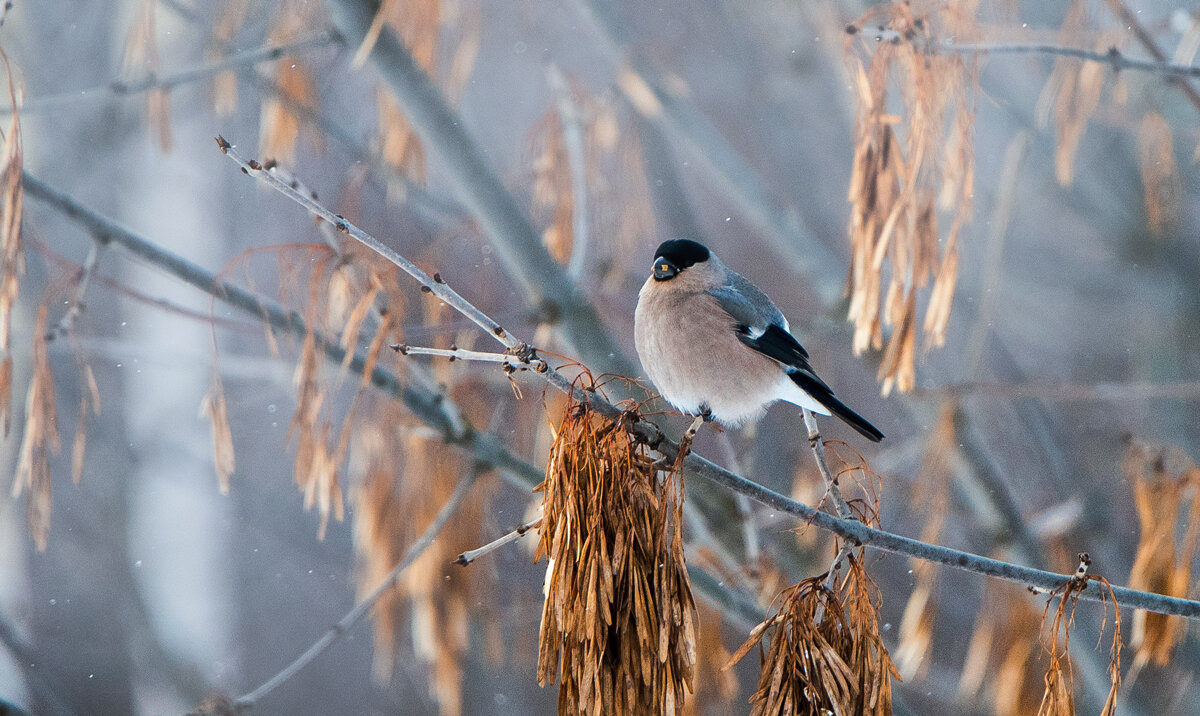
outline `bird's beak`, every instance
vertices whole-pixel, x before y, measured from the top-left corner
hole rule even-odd
[[[665,281],[675,277],[679,273],[679,269],[670,261],[660,256],[655,258],[652,267],[653,278],[658,281]]]

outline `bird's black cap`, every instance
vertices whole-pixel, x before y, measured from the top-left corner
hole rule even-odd
[[[687,239],[674,239],[663,242],[656,250],[655,257],[666,259],[678,269],[681,270],[693,265],[707,260],[710,256],[710,251],[701,243]]]

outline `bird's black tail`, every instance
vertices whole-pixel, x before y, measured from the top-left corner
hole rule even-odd
[[[839,418],[863,436],[874,442],[880,442],[884,435],[868,421],[848,407],[833,395],[832,390],[822,382],[816,382],[803,372],[789,372],[789,375],[796,384],[826,408],[835,416]]]

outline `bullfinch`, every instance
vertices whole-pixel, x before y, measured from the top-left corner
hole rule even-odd
[[[635,342],[642,366],[665,400],[683,412],[734,427],[761,414],[768,405],[780,399],[822,415],[835,415],[868,439],[877,442],[884,437],[880,431],[834,396],[832,389],[813,371],[806,349],[790,334],[788,322],[770,298],[745,278],[725,266],[705,245],[686,238],[664,241],[655,252],[651,275],[640,290],[635,315]]]

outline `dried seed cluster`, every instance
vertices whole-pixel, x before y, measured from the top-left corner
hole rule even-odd
[[[756,627],[730,662],[738,661],[771,632],[769,645],[763,658],[758,686],[751,700],[753,716],[780,714],[812,716],[889,716],[892,712],[892,677],[900,678],[880,638],[875,588],[861,564],[861,554],[847,559],[850,569],[835,589],[825,586],[826,575],[808,578],[780,593],[780,611]]]
[[[918,291],[934,280],[923,324],[926,348],[943,345],[959,263],[958,236],[971,215],[974,170],[973,129],[977,80],[974,60],[926,52],[924,43],[944,36],[967,42],[978,33],[970,11],[942,4],[908,2],[876,6],[856,24],[876,26],[892,41],[878,42],[865,33],[847,33],[846,45],[858,96],[854,161],[848,198],[852,205],[850,229],[852,255],[848,289],[851,300],[848,318],[855,324],[854,353],[883,346],[883,326],[893,326],[878,374],[885,395],[895,388],[905,392],[914,386]],[[890,264],[890,278],[884,290],[885,264]],[[894,87],[899,90],[899,106],[890,98]],[[940,222],[950,220],[943,238]]]
[[[537,676],[542,685],[559,681],[559,714],[671,714],[682,710],[686,690],[691,693],[696,659],[696,610],[684,561],[681,526],[682,486],[676,474],[661,481],[643,446],[634,444],[625,431],[577,403],[568,405],[550,453],[546,479],[539,489],[544,493],[542,530],[537,555],[549,557]]]

